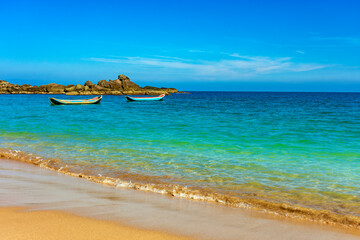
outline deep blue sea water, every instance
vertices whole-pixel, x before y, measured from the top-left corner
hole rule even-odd
[[[162,178],[167,181],[186,186],[207,189],[217,192],[235,194],[251,193],[276,201],[298,204],[317,209],[325,209],[360,216],[360,93],[277,93],[255,92],[194,92],[190,94],[173,94],[158,102],[126,102],[125,96],[104,96],[100,105],[58,106],[51,106],[48,98],[52,95],[0,95],[0,147],[24,151],[42,156],[61,159],[65,163],[76,163],[85,167],[104,166],[109,170],[98,168],[98,173],[104,175],[119,171]],[[84,98],[84,96],[66,96],[58,95],[57,98]]]

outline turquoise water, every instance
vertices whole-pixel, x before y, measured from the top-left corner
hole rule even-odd
[[[0,95],[0,147],[21,150],[47,157],[57,158],[67,163],[76,163],[89,168],[96,166],[94,170],[103,175],[113,175],[118,171],[157,177],[171,183],[235,195],[252,194],[275,201],[298,204],[316,209],[328,209],[332,211],[360,216],[360,93],[276,93],[216,92],[195,92],[191,94],[174,94],[159,102],[126,102],[124,96],[104,96],[101,105],[59,106],[51,106],[47,95]],[[84,98],[80,96],[54,96],[58,98]]]

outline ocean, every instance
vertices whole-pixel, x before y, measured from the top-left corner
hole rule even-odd
[[[191,94],[174,94],[156,102],[127,102],[124,96],[104,96],[101,104],[72,106],[66,105],[51,106],[48,97],[67,98],[84,98],[84,96],[44,95],[0,95],[0,156],[15,160],[25,161],[70,175],[117,187],[124,187],[167,194],[177,197],[213,202],[230,206],[260,209],[286,216],[296,216],[360,227],[360,93],[293,93],[271,92],[191,92]]]

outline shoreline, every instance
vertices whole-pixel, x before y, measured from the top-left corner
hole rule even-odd
[[[96,176],[90,173],[79,172],[76,166],[65,165],[61,161],[52,159],[44,159],[38,156],[18,151],[11,150],[7,152],[0,151],[0,157],[6,159],[18,161],[54,171],[58,173],[81,179],[103,185],[112,187],[116,189],[121,188],[137,190],[144,192],[149,192],[187,200],[193,200],[208,203],[213,203],[227,207],[232,207],[254,211],[274,217],[285,220],[292,220],[318,224],[323,225],[329,225],[335,228],[348,229],[356,231],[360,231],[360,218],[356,216],[335,214],[325,210],[318,210],[285,203],[280,203],[270,202],[262,199],[246,198],[242,199],[210,192],[201,192],[197,189],[189,188],[174,184],[167,185],[158,180],[157,184],[136,182],[136,177],[126,174],[127,180],[104,176]],[[135,182],[130,181],[135,179]]]
[[[84,179],[75,178],[20,162],[0,159],[0,207],[18,207],[25,208],[32,212],[43,211],[58,211],[92,219],[108,221],[132,228],[148,230],[170,234],[176,236],[181,236],[199,239],[266,239],[270,240],[275,239],[279,240],[292,239],[296,240],[319,239],[335,240],[340,239],[357,240],[360,233],[354,230],[335,228],[330,226],[308,223],[292,219],[286,220],[273,217],[253,211],[223,206],[197,201],[191,201],[148,192],[138,191],[123,188],[119,189],[90,182]]]

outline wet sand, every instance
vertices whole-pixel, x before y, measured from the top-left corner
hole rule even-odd
[[[4,151],[0,150],[0,158],[31,164],[43,168],[70,176],[85,179],[92,182],[116,188],[125,188],[161,194],[179,198],[218,204],[223,206],[246,209],[258,212],[264,212],[289,219],[300,219],[305,221],[331,225],[343,228],[347,228],[360,230],[360,224],[359,209],[355,206],[345,213],[341,209],[346,205],[345,201],[340,209],[327,203],[328,208],[314,206],[310,207],[289,203],[286,199],[272,199],[266,196],[249,192],[238,196],[230,192],[225,193],[217,192],[210,189],[204,189],[193,187],[189,187],[185,184],[181,185],[168,182],[168,177],[154,176],[126,172],[119,169],[114,171],[102,165],[90,164],[68,164],[59,159],[47,158],[16,150],[5,149]],[[99,171],[106,174],[98,174]]]
[[[124,235],[133,231],[144,235],[133,235],[139,239],[146,239],[142,236],[168,234],[205,239],[292,239],[296,240],[311,239],[347,239],[351,240],[360,238],[357,232],[343,231],[328,226],[289,221],[269,217],[256,212],[183,199],[178,199],[152,193],[119,188],[108,187],[81,179],[72,177],[23,163],[6,160],[0,160],[0,206],[7,207],[15,206],[26,207],[30,212],[14,212],[14,208],[2,208],[1,213],[1,220],[6,222],[0,228],[4,228],[9,221],[9,229],[22,230],[22,236],[31,236],[25,234],[33,234],[31,227],[22,227],[17,225],[18,219],[24,219],[22,224],[27,225],[25,218],[46,236],[57,235],[57,232],[49,233],[49,231],[62,231],[59,224],[75,226],[74,221],[84,225],[83,229],[93,229],[91,224],[97,225],[96,229],[110,233],[126,229]],[[57,219],[59,215],[61,220],[53,222],[46,220],[52,218]],[[117,239],[114,237],[107,237],[101,236],[101,239]],[[75,230],[75,236],[82,237]],[[87,239],[96,239],[95,236]],[[131,239],[126,237],[122,239]]]

